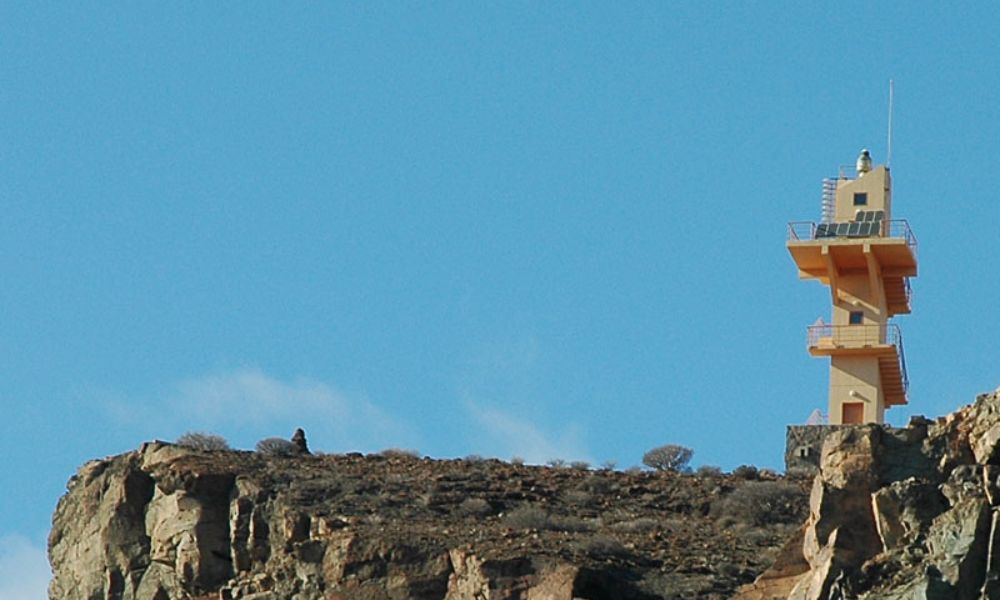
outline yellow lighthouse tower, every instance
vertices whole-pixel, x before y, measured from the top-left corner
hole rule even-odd
[[[830,425],[883,422],[885,409],[907,403],[908,381],[901,334],[898,326],[890,321],[894,315],[910,313],[910,278],[917,275],[916,240],[907,221],[892,219],[891,176],[885,165],[873,166],[868,151],[863,149],[852,175],[842,168],[838,177],[824,180],[821,222],[790,222],[787,246],[802,279],[814,279],[830,287],[832,306],[830,323],[819,321],[808,328],[807,347],[812,356],[830,356],[829,421]]]

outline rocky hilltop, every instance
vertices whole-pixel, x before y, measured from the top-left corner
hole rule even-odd
[[[53,599],[193,600],[518,599],[545,600],[598,599],[727,598],[770,565],[781,546],[805,518],[809,480],[790,482],[746,468],[737,475],[637,472],[527,466],[482,459],[430,460],[399,453],[277,457],[254,452],[200,451],[154,441],[133,452],[85,464],[71,480],[55,514],[48,547],[54,574],[49,590]]]
[[[275,457],[251,452],[193,450],[161,442],[147,443],[134,452],[85,464],[72,479],[56,510],[48,548],[55,576],[49,589],[53,599],[200,600],[312,600],[439,599],[526,600],[724,598],[744,600],[949,599],[1000,599],[1000,389],[941,419],[914,418],[907,428],[866,425],[829,430],[823,445],[819,474],[813,479],[789,480],[743,468],[738,475],[659,473],[521,466],[493,460],[430,460],[403,454]]]
[[[871,425],[846,428],[829,433],[823,445],[820,469],[811,489],[809,516],[799,535],[789,542],[773,566],[752,585],[744,587],[736,597],[742,600],[788,599],[805,600],[881,599],[888,600],[1000,599],[1000,390],[979,396],[975,403],[936,421],[915,417],[907,428],[897,429]]]

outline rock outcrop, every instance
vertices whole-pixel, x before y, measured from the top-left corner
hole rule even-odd
[[[754,584],[743,587],[736,597],[743,600],[787,599],[791,600],[900,599],[1000,599],[1000,390],[979,396],[975,403],[934,422],[915,417],[907,428],[897,429],[873,425],[849,427],[830,432],[824,442],[819,473],[812,486],[809,516],[801,535]]]
[[[49,594],[57,600],[380,600],[384,599],[513,600],[727,598],[761,572],[804,517],[809,481],[786,482],[765,473],[763,481],[716,475],[705,476],[526,466],[475,458],[445,461],[415,458],[404,453],[272,456],[252,452],[196,450],[154,441],[133,452],[85,464],[71,480],[55,514],[48,547],[54,575]],[[759,511],[760,501],[777,502],[774,513]]]

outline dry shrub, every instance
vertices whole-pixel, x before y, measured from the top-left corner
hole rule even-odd
[[[622,521],[615,523],[611,526],[612,529],[623,533],[636,533],[640,534],[647,533],[654,531],[659,527],[659,523],[657,519],[649,517],[640,517],[626,521]]]
[[[514,529],[530,529],[575,532],[589,531],[593,528],[582,519],[570,516],[553,515],[541,508],[531,505],[526,505],[513,510],[505,515],[504,520],[506,525]]]
[[[578,485],[578,489],[598,495],[604,495],[609,493],[618,487],[617,484],[607,477],[595,474],[590,476],[585,479]]]
[[[198,450],[210,451],[229,450],[230,447],[225,439],[219,435],[201,432],[186,432],[176,439],[176,445]]]
[[[720,467],[712,465],[701,465],[696,471],[696,475],[703,477],[721,477],[723,473]]]
[[[594,501],[593,495],[584,490],[578,489],[574,490],[568,490],[561,495],[566,504],[571,506],[586,507],[592,505]]]
[[[793,523],[802,520],[807,500],[800,488],[790,483],[775,481],[750,481],[741,486],[722,499],[717,508],[717,513],[722,517],[728,517],[742,523],[757,526],[782,523]]]
[[[489,515],[493,513],[493,509],[489,502],[481,498],[467,498],[461,502],[458,508],[458,512],[462,515],[466,516],[481,517]]]
[[[589,555],[596,558],[605,558],[628,555],[628,551],[620,542],[608,536],[602,535],[595,535],[578,546],[580,550]]]
[[[693,450],[683,446],[673,444],[670,444],[654,448],[645,453],[643,457],[643,464],[658,471],[668,471],[677,472],[682,471],[693,456]]]
[[[299,448],[293,443],[288,440],[281,438],[273,437],[260,440],[256,445],[256,451],[261,454],[269,456],[286,457],[299,454]]]
[[[418,450],[412,449],[388,448],[381,451],[379,454],[386,458],[419,458],[420,454]]]

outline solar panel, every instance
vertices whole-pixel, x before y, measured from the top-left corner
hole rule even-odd
[[[822,223],[817,224],[816,229],[815,238],[824,238],[836,236],[835,231],[835,223]],[[832,228],[834,231],[831,231]]]
[[[848,232],[848,237],[857,237],[860,235],[860,231],[862,223],[855,222],[849,223]]]
[[[884,220],[885,212],[884,210],[876,210],[878,211],[873,211],[874,213],[873,220],[877,222],[880,222]]]
[[[838,236],[847,236],[851,223],[836,223],[837,227],[836,234]]]

